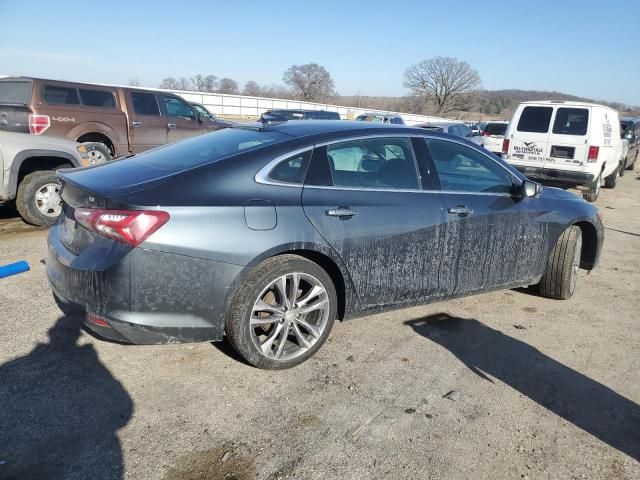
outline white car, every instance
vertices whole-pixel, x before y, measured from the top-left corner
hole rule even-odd
[[[486,125],[481,137],[482,145],[491,152],[499,156],[502,156],[502,148],[505,135],[509,122],[503,121],[496,121],[494,122],[490,122]]]
[[[532,179],[565,187],[577,187],[583,190],[584,199],[593,203],[599,195],[602,183],[607,189],[615,187],[622,163],[623,148],[620,132],[620,121],[617,111],[605,106],[591,103],[560,101],[537,101],[520,103],[507,129],[502,149],[502,155],[505,160]]]

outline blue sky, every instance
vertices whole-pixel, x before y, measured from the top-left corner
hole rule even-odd
[[[432,56],[453,56],[466,61],[479,71],[485,89],[509,88],[551,90],[640,106],[640,0],[606,2],[590,0],[576,1],[488,2],[366,1],[215,1],[159,2],[110,0],[101,2],[0,0],[1,37],[0,46],[0,74],[16,74],[107,83],[125,83],[131,78],[138,78],[142,85],[155,86],[166,76],[189,76],[198,73],[232,77],[241,84],[250,79],[262,84],[281,83],[282,73],[292,64],[318,62],[330,70],[340,94],[403,95],[403,72],[411,64]]]

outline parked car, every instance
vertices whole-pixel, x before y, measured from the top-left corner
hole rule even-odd
[[[338,112],[319,110],[288,109],[273,109],[265,112],[263,115],[268,116],[270,115],[282,117],[287,120],[340,120],[341,118]]]
[[[366,113],[368,114],[363,114],[356,117],[355,121],[364,121],[378,123],[390,124],[405,125],[403,118],[399,115],[390,114],[370,113]]]
[[[87,326],[105,338],[136,343],[167,343],[221,340],[224,336],[247,361],[261,368],[287,368],[302,362],[318,350],[329,334],[335,318],[344,318],[501,288],[535,285],[544,297],[568,299],[575,291],[578,269],[594,269],[603,243],[603,228],[596,209],[572,193],[540,186],[485,150],[456,137],[422,129],[366,122],[306,121],[235,127],[160,148],[128,159],[82,170],[60,172],[64,213],[49,234],[47,272],[55,296],[68,307],[76,305],[84,312]]]
[[[584,199],[593,203],[598,198],[602,182],[606,188],[615,188],[623,161],[619,119],[617,111],[608,107],[591,103],[556,101],[522,102],[516,110],[507,130],[503,144],[502,154],[507,161],[529,177],[549,184],[582,188]]]
[[[455,122],[440,122],[438,123],[424,123],[415,125],[415,127],[421,128],[432,131],[448,133],[448,134],[464,138],[479,145],[483,144],[481,138],[473,134],[472,130],[468,126],[463,123]]]
[[[167,92],[145,90],[133,87],[116,87],[22,77],[0,78],[0,130],[28,133],[60,138],[102,146],[100,152],[104,160],[139,152],[188,137],[227,127],[226,123],[200,115],[183,99]]]
[[[481,132],[478,124],[473,124],[469,126],[474,136],[478,136],[481,135]]]
[[[487,150],[501,157],[502,151],[503,141],[505,137],[506,130],[508,126],[509,122],[499,121],[487,123],[482,133],[481,143]]]
[[[628,142],[628,151],[625,158],[623,169],[629,170],[633,170],[640,151],[640,119],[624,117],[620,120],[621,128],[621,137]]]
[[[56,170],[62,168],[87,166],[101,160],[90,156],[85,145],[61,139],[31,136],[27,134],[4,132],[0,131],[0,206],[15,200],[17,211],[26,222],[39,226],[48,226],[55,222],[61,210],[60,185]]]
[[[195,109],[196,113],[201,115],[203,118],[207,118],[219,124],[221,128],[227,128],[238,124],[236,122],[228,120],[219,119],[203,105],[199,103],[195,102],[187,102]]]

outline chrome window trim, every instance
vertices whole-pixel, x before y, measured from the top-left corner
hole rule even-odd
[[[305,185],[302,183],[291,183],[272,180],[268,177],[270,172],[279,162],[296,155],[321,147],[339,143],[376,138],[386,138],[401,137],[410,139],[415,137],[427,140],[438,140],[455,143],[475,151],[500,167],[508,173],[512,179],[521,185],[522,181],[518,176],[506,167],[486,153],[480,150],[480,147],[476,150],[464,142],[460,141],[456,138],[448,138],[436,137],[426,134],[423,130],[416,132],[393,133],[361,135],[361,136],[338,139],[318,143],[290,151],[275,158],[263,166],[255,175],[254,180],[258,183],[268,185],[295,187],[315,188],[341,190],[373,191],[400,192],[420,192],[456,194],[507,196],[512,197],[513,195],[508,193],[455,191],[435,190],[397,189],[383,189],[361,188],[327,186]],[[415,161],[418,162],[417,157],[414,152]]]

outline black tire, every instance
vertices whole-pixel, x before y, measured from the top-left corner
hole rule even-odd
[[[330,277],[325,270],[318,265],[302,257],[295,255],[286,254],[270,258],[254,268],[247,279],[241,285],[236,293],[229,312],[226,323],[226,336],[233,348],[249,363],[259,368],[266,369],[286,369],[297,365],[303,362],[313,355],[322,345],[329,335],[337,313],[337,297],[334,285]],[[255,343],[250,324],[250,320],[254,304],[269,285],[277,279],[283,276],[294,272],[310,275],[319,281],[325,289],[328,300],[328,317],[324,329],[311,347],[297,356],[288,360],[279,360],[264,354]],[[270,328],[275,328],[278,324],[273,324]]]
[[[637,150],[633,161],[630,165],[626,167],[626,170],[634,170],[637,158],[638,158],[638,154],[640,153],[640,150]]]
[[[605,188],[609,189],[613,189],[615,188],[617,184],[617,180],[620,174],[621,168],[622,170],[622,166],[620,163],[615,170],[609,176],[605,177],[604,186]]]
[[[628,160],[628,157],[624,157],[626,158],[621,163],[619,170],[619,176],[622,177],[624,176]]]
[[[577,226],[573,225],[563,232],[553,249],[548,259],[546,268],[541,280],[538,285],[539,294],[545,297],[555,299],[568,299],[573,295],[577,281],[577,272],[579,265],[582,246],[582,234],[581,229]]]
[[[591,203],[596,201],[599,196],[601,183],[602,174],[601,173],[591,186],[591,188],[587,191],[583,191],[583,199]]]
[[[37,171],[25,176],[19,184],[16,197],[16,208],[23,219],[28,223],[38,226],[50,226],[55,223],[58,216],[52,213],[48,215],[42,212],[37,206],[36,195],[39,190],[48,184],[56,184],[60,189],[60,183],[55,172],[51,171]]]
[[[89,163],[90,165],[105,163],[112,160],[113,158],[111,151],[108,146],[102,143],[98,142],[84,142],[83,144],[87,150],[87,153],[89,157]]]

